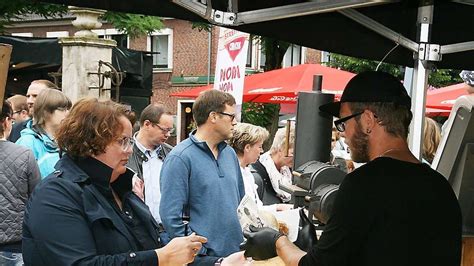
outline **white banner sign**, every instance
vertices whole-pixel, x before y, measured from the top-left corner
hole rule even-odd
[[[231,93],[234,97],[236,101],[236,111],[239,113],[241,109],[243,94],[245,71],[249,38],[249,34],[226,28],[221,28],[220,31],[217,58],[214,83],[214,88],[226,92]]]

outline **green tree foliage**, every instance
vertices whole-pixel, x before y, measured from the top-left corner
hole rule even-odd
[[[375,70],[377,68],[378,62],[374,61],[356,58],[332,53],[330,57],[330,61],[328,64],[329,66],[352,72],[353,73],[358,73],[371,70]],[[451,85],[462,81],[459,76],[460,70],[444,69],[440,69],[431,71],[429,77],[428,82],[431,86],[436,87],[441,87]],[[387,72],[399,78],[399,79],[403,79],[404,72],[404,67],[386,63],[382,63],[379,68],[380,72],[381,71]]]
[[[366,71],[374,70],[377,68],[378,62],[374,61],[356,58],[337,54],[331,53],[330,56],[330,60],[328,64],[331,68],[332,67],[348,71],[354,73],[358,73]],[[391,74],[401,79],[403,76],[401,72],[400,67],[395,65],[386,63],[382,63],[379,68],[380,71],[386,72]]]
[[[438,88],[458,83],[463,82],[459,75],[461,71],[460,70],[446,69],[437,69],[439,70],[432,71],[429,76],[429,80],[428,83],[432,86]]]
[[[22,16],[30,14],[37,14],[47,18],[55,17],[64,15],[67,11],[67,6],[62,5],[48,4],[43,3],[30,0],[19,0],[11,1],[5,0],[0,2],[0,32],[5,32],[5,26],[12,24],[15,20],[19,20]]]
[[[270,132],[270,136],[264,143],[264,150],[268,150],[271,146],[274,136],[278,128],[280,105],[276,104],[255,103],[249,102],[247,103],[243,103],[242,110],[242,121],[248,123],[260,126],[266,128]]]
[[[63,5],[41,3],[41,2],[30,0],[2,0],[0,3],[0,33],[5,33],[5,26],[12,24],[26,15],[35,14],[42,16],[45,18],[55,18],[64,16],[67,12],[67,6]],[[112,24],[116,29],[125,34],[127,34],[132,38],[136,37],[140,35],[148,34],[163,27],[163,24],[161,18],[149,16],[122,13],[109,11],[104,14],[103,19]]]
[[[103,15],[103,19],[114,25],[115,28],[119,31],[128,34],[131,38],[135,38],[141,35],[147,34],[151,34],[152,32],[163,28],[163,24],[162,19],[158,17],[132,14],[113,12],[108,11]]]
[[[248,103],[243,105],[243,121],[264,127],[269,131],[270,135],[268,139],[264,144],[264,149],[268,150],[272,144],[275,133],[278,129],[280,105],[276,104]],[[262,50],[265,55],[265,62],[264,71],[268,71],[281,68],[284,55],[290,46],[290,43],[267,37],[261,36],[251,36],[252,39],[261,43]]]

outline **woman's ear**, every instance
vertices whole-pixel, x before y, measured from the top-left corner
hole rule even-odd
[[[244,152],[249,152],[251,148],[251,145],[250,144],[246,144],[244,147]]]

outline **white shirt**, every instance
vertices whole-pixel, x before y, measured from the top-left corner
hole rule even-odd
[[[240,167],[243,179],[245,191],[246,196],[247,195],[254,200],[257,205],[258,208],[273,212],[276,212],[276,205],[270,205],[264,206],[262,201],[261,200],[258,196],[258,191],[257,193],[258,186],[255,182],[255,180],[254,176],[251,172],[250,168],[248,167],[242,168],[244,167]]]
[[[272,158],[271,157],[270,152],[266,152],[260,156],[259,160],[266,169],[270,179],[273,188],[277,194],[277,196],[281,198],[284,202],[288,202],[291,198],[291,194],[288,193],[280,189],[279,186],[281,184],[291,185],[292,181],[292,174],[290,168],[286,166],[282,166],[279,172]]]
[[[259,199],[257,190],[258,186],[259,185],[255,184],[255,179],[249,167],[240,167],[243,179],[245,191],[245,194],[252,198],[257,205],[259,207],[263,206],[263,202]]]
[[[161,218],[159,212],[160,203],[161,199],[160,186],[160,174],[163,163],[163,161],[158,158],[158,154],[161,149],[161,146],[153,150],[149,150],[144,147],[134,136],[135,142],[138,148],[145,154],[149,161],[143,161],[142,164],[143,177],[145,190],[144,193],[145,199],[145,203],[149,208],[152,215],[158,223],[161,223]]]

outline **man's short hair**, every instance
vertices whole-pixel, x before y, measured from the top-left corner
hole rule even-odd
[[[8,100],[14,108],[15,110],[12,111],[16,112],[20,112],[24,110],[28,111],[29,110],[27,102],[27,97],[23,95],[18,94],[8,98]]]
[[[235,150],[238,155],[243,155],[245,146],[248,144],[252,146],[253,145],[260,141],[264,141],[269,137],[269,132],[265,128],[258,126],[246,123],[238,123],[234,128],[234,132],[232,137],[229,141],[230,146]]]
[[[278,129],[276,133],[271,147],[270,150],[271,153],[275,153],[279,151],[284,151],[287,149],[286,134],[287,129],[286,128],[282,128]],[[290,130],[289,139],[289,148],[293,147],[294,146],[295,138],[295,133],[294,126],[292,126]]]
[[[3,123],[7,117],[11,117],[13,113],[13,111],[11,105],[8,100],[4,100],[2,107],[2,109],[0,115],[0,136],[3,137],[4,135],[5,128],[3,127]]]
[[[211,112],[223,112],[227,105],[232,106],[236,104],[234,97],[230,93],[226,93],[215,89],[213,89],[202,92],[196,100],[193,106],[192,110],[194,119],[198,127],[205,124]]]
[[[123,129],[119,120],[122,116],[126,118],[127,109],[122,105],[109,100],[105,101],[99,101],[94,98],[85,98],[78,101],[72,108],[69,114],[62,122],[57,132],[57,142],[59,147],[69,155],[75,158],[83,158],[104,153],[107,146],[111,143],[119,138]]]
[[[140,116],[139,122],[142,127],[146,119],[153,123],[159,123],[160,120],[163,114],[170,115],[172,115],[169,111],[168,112],[163,104],[150,104],[144,109],[143,110]]]
[[[42,79],[38,79],[40,80],[34,80],[30,83],[33,84],[41,84],[45,86],[46,88],[60,90],[60,89],[57,85],[52,82],[48,80]]]
[[[365,110],[369,110],[376,115],[380,125],[384,127],[387,133],[393,136],[400,137],[406,139],[408,136],[409,130],[409,126],[411,122],[412,118],[412,114],[408,106],[395,103],[383,102],[351,102],[348,103],[352,113],[362,112]],[[356,121],[360,121],[360,116],[355,117]]]
[[[65,94],[58,90],[52,89],[43,89],[38,95],[35,102],[34,107],[34,112],[33,116],[34,124],[37,125],[43,126],[46,118],[52,114],[56,110],[62,108],[66,109],[70,109],[72,105],[71,101]]]

